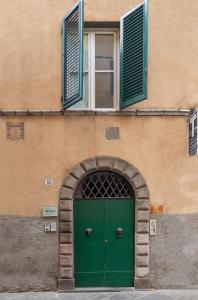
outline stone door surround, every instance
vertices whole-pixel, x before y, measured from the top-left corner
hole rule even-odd
[[[93,172],[100,170],[110,170],[121,175],[127,179],[133,188],[135,195],[135,244],[135,288],[149,288],[149,210],[150,204],[148,187],[143,177],[138,170],[138,169],[126,161],[115,157],[103,156],[97,156],[83,161],[74,167],[65,178],[60,191],[59,210],[59,228],[60,236],[59,241],[60,245],[60,271],[58,281],[58,290],[71,290],[75,288],[74,277],[74,265],[73,260],[74,256],[73,237],[73,201],[76,187],[84,177]]]

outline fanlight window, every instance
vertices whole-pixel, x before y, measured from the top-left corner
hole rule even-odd
[[[115,173],[110,171],[98,171],[87,176],[81,181],[76,190],[75,197],[78,198],[134,198],[134,193],[131,186],[130,185],[126,179],[118,174]]]

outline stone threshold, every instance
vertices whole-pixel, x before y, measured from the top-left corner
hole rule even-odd
[[[189,116],[189,114],[194,110],[192,109],[182,109],[178,108],[168,109],[153,108],[151,109],[136,109],[128,110],[106,111],[102,111],[80,110],[55,110],[51,109],[47,110],[36,110],[26,109],[22,110],[10,109],[0,109],[0,117],[7,116],[96,116],[150,116]]]
[[[133,287],[101,287],[99,288],[75,288],[72,290],[67,290],[67,293],[84,293],[107,292],[119,292],[126,291],[130,292],[135,291],[145,291],[145,290],[138,290]],[[65,293],[65,290],[58,290],[58,293]]]

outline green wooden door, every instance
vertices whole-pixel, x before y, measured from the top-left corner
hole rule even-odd
[[[113,199],[105,201],[105,241],[107,241],[105,244],[105,286],[132,286],[134,274],[133,275],[134,263],[134,222],[133,224],[134,217],[132,216],[133,208],[133,203],[132,199],[126,199],[116,200]]]
[[[127,198],[129,199],[75,199],[74,204],[74,266],[75,283],[76,287],[100,287],[104,286],[109,287],[133,286],[134,272],[134,200]]]
[[[100,246],[104,244],[104,201],[94,200],[76,199],[74,202],[74,249],[75,283],[76,287],[99,286],[104,286],[104,248]],[[91,236],[85,231],[89,229],[89,227],[92,231]]]

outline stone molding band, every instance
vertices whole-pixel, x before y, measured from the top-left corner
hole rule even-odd
[[[84,177],[93,172],[100,170],[110,170],[121,175],[126,178],[131,185],[134,191],[136,204],[135,207],[135,281],[135,288],[149,288],[149,207],[150,209],[149,193],[147,185],[143,177],[137,169],[126,161],[118,158],[106,156],[98,156],[83,161],[74,167],[65,178],[60,191],[59,210],[59,228],[60,236],[59,241],[60,245],[60,271],[58,281],[58,290],[70,290],[75,288],[74,279],[74,267],[73,260],[74,256],[73,243],[73,202],[75,190],[77,186]]]
[[[0,117],[13,116],[13,117],[18,116],[73,116],[87,116],[91,115],[91,116],[95,115],[110,116],[189,116],[193,109],[185,109],[187,108],[181,109],[182,108],[176,109],[178,108],[168,109],[153,108],[149,109],[134,109],[128,110],[108,111],[104,111],[82,110],[57,110],[53,109],[45,110],[21,109],[15,110],[17,109],[0,109]]]

